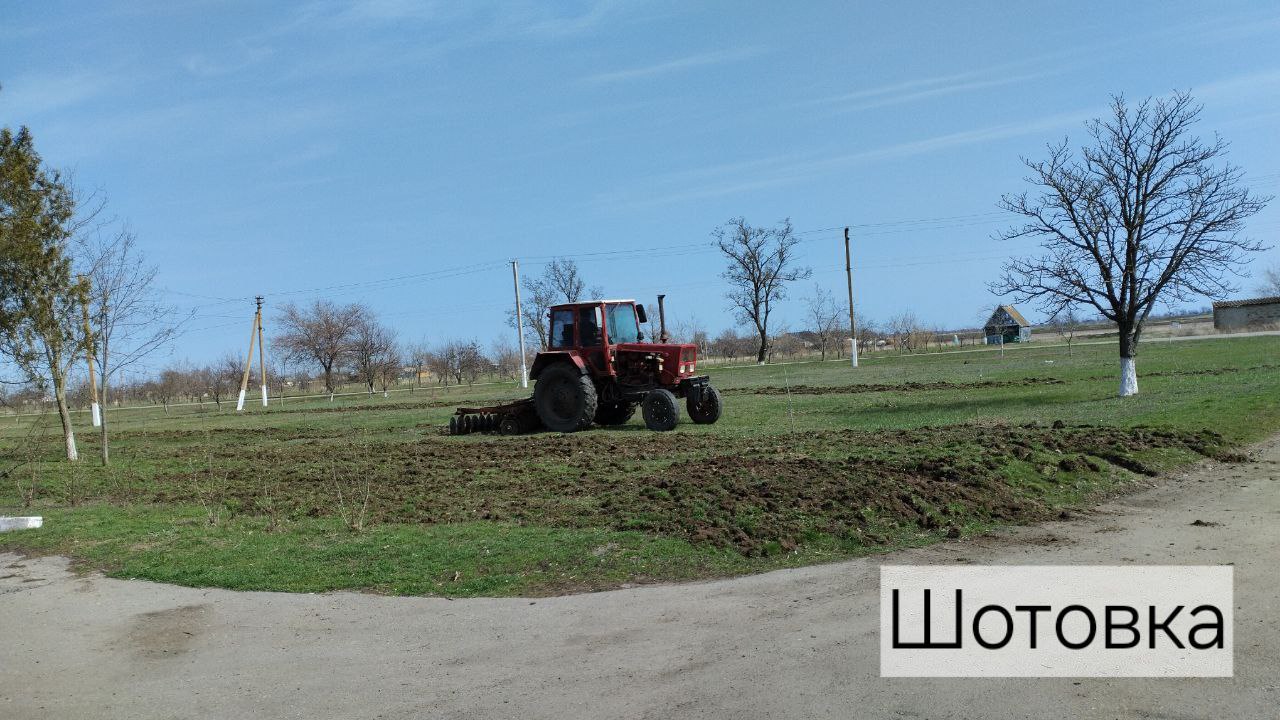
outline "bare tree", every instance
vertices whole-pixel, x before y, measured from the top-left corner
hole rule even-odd
[[[671,320],[669,333],[673,342],[689,343],[697,345],[699,353],[705,353],[707,341],[707,334],[701,322],[696,316],[692,315]]]
[[[430,353],[427,363],[430,370],[437,378],[437,383],[447,388],[454,374],[453,370],[456,364],[456,345],[452,343],[446,343]]]
[[[917,335],[921,324],[912,310],[907,309],[889,319],[886,326],[887,332],[891,335],[894,348],[915,351],[918,339]]]
[[[814,294],[806,298],[807,318],[813,332],[818,341],[822,360],[826,359],[827,349],[835,340],[842,327],[842,313],[835,301],[832,293],[815,284],[814,289]]]
[[[805,343],[801,338],[794,334],[783,329],[776,334],[770,348],[771,352],[777,353],[785,356],[790,360],[805,349]]]
[[[292,304],[283,305],[278,322],[283,331],[273,342],[291,362],[314,364],[319,366],[323,374],[326,392],[332,395],[335,389],[334,373],[350,355],[354,334],[364,312],[359,305],[338,306],[328,300],[316,300],[309,306],[302,307]]]
[[[383,376],[387,365],[399,365],[399,355],[394,332],[380,323],[367,308],[360,306],[352,306],[356,311],[357,318],[350,337],[349,346],[352,365],[357,376],[366,387],[368,394],[373,395],[378,378]]]
[[[97,368],[101,389],[100,457],[104,465],[109,464],[108,403],[113,377],[149,356],[174,339],[182,322],[191,317],[178,318],[173,308],[159,301],[153,285],[158,269],[147,263],[143,254],[135,246],[135,235],[125,227],[103,239],[99,236],[85,245],[85,261],[88,265],[89,289],[88,309],[92,330],[93,355]]]
[[[502,335],[494,340],[490,347],[494,368],[501,378],[511,380],[518,378],[520,371],[520,359],[519,350],[508,336]]]
[[[933,331],[918,323],[910,328],[907,340],[907,344],[909,352],[923,351],[927,352],[930,342],[933,337]]]
[[[461,385],[464,380],[465,375],[463,354],[466,347],[465,343],[458,341],[451,341],[447,346],[447,351],[446,355],[449,362],[449,371],[453,378],[455,385]]]
[[[474,340],[466,343],[459,343],[457,347],[457,368],[458,372],[456,376],[460,382],[465,379],[469,386],[474,384],[481,376],[492,368],[492,363],[485,356],[478,343]]]
[[[1248,253],[1265,249],[1261,243],[1241,235],[1245,220],[1260,211],[1271,198],[1254,196],[1240,184],[1244,171],[1225,161],[1227,145],[1220,137],[1206,143],[1190,133],[1202,109],[1187,93],[1176,93],[1172,97],[1148,99],[1131,108],[1122,97],[1114,97],[1109,118],[1090,121],[1086,126],[1091,142],[1075,157],[1065,141],[1049,148],[1048,161],[1025,161],[1037,192],[1003,196],[1001,207],[1022,217],[1025,223],[1001,234],[1000,239],[1033,238],[1040,240],[1043,255],[1010,260],[992,290],[1025,301],[1036,300],[1050,317],[1070,306],[1091,306],[1119,328],[1120,396],[1138,393],[1135,354],[1147,318],[1159,302],[1185,301],[1197,296],[1222,297],[1233,291],[1227,274],[1237,274]]]
[[[1263,273],[1263,282],[1258,286],[1258,291],[1261,295],[1268,296],[1280,296],[1280,264],[1267,269]]]
[[[242,369],[239,358],[231,353],[224,353],[215,363],[208,367],[209,391],[214,402],[219,408],[223,399],[229,399],[235,394],[241,375]]]
[[[163,369],[154,385],[153,391],[157,400],[163,405],[165,412],[169,410],[169,405],[179,398],[189,385],[184,369],[174,367]]]
[[[398,344],[393,340],[388,348],[383,352],[376,365],[375,370],[379,386],[385,397],[391,387],[397,383],[404,370],[404,358]]]
[[[1073,354],[1072,346],[1075,334],[1079,327],[1080,323],[1074,308],[1068,307],[1049,320],[1049,325],[1067,345],[1069,356]]]
[[[406,358],[414,369],[414,377],[411,386],[411,391],[421,386],[421,377],[427,372],[431,354],[428,344],[427,345],[426,340],[410,345],[406,352]]]
[[[594,286],[588,290],[575,261],[565,258],[555,258],[547,265],[542,280],[550,285],[556,295],[564,298],[564,302],[578,302],[592,298],[600,299],[604,293],[598,286]]]
[[[720,333],[711,344],[713,351],[727,361],[734,362],[739,356],[739,351],[741,344],[741,340],[736,331],[731,328],[727,328]]]
[[[864,354],[874,349],[880,334],[879,326],[877,322],[855,311],[855,318],[857,325],[857,342],[860,355]],[[842,323],[841,333],[847,332]],[[847,317],[847,313],[842,312],[842,318]]]
[[[737,314],[740,323],[753,325],[759,337],[757,363],[764,363],[767,355],[769,335],[768,322],[775,303],[786,297],[786,284],[811,277],[811,268],[795,266],[795,249],[799,242],[794,233],[790,220],[786,219],[775,228],[759,228],[751,226],[740,216],[727,222],[712,233],[718,247],[728,260],[728,266],[721,276],[731,284],[731,290],[726,296]]]

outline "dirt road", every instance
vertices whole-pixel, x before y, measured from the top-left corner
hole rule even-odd
[[[220,718],[599,717],[1272,718],[1280,709],[1280,444],[1280,437],[1258,449],[1260,463],[1204,466],[1078,519],[870,559],[731,580],[545,599],[459,600],[378,597],[354,594],[298,595],[201,590],[69,574],[64,561],[0,556],[0,716],[15,718]],[[886,680],[878,677],[878,564],[884,563],[1117,564],[1235,564],[1235,677],[1231,679]]]

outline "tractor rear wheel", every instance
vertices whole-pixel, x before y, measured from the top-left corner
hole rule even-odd
[[[614,426],[624,424],[633,417],[636,409],[636,403],[625,401],[600,403],[595,414],[595,423],[604,426]]]
[[[590,377],[582,374],[571,364],[562,362],[543,368],[535,385],[534,400],[537,413],[543,424],[551,430],[561,432],[572,432],[588,428],[593,423],[597,408],[597,393]]]
[[[679,405],[676,397],[671,391],[660,388],[647,393],[642,403],[642,412],[647,428],[654,431],[668,431],[674,429],[679,419]]]
[[[701,388],[699,392],[691,392],[686,399],[686,407],[690,418],[696,424],[713,424],[720,418],[722,410],[722,403],[720,393],[712,386],[708,384]]]

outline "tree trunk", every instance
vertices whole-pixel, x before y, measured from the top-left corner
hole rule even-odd
[[[1135,358],[1138,336],[1135,328],[1129,324],[1119,324],[1120,370],[1120,376],[1119,397],[1126,397],[1138,394],[1138,383]]]
[[[330,400],[332,400],[332,396],[334,392],[332,377],[332,365],[323,366],[324,374],[325,388],[330,396]]]
[[[762,365],[765,363],[766,359],[768,346],[767,339],[767,333],[763,330],[759,330],[760,341],[757,359],[757,364]]]
[[[104,371],[101,381],[101,391],[100,400],[101,404],[100,413],[100,442],[101,446],[100,455],[103,466],[109,465],[108,421],[106,411],[107,403],[108,381]],[[103,366],[104,370],[106,366],[104,362]]]
[[[55,395],[56,403],[63,429],[65,442],[67,460],[73,462],[78,460],[78,455],[73,428],[67,404],[65,385],[65,378],[60,371],[54,370]]]

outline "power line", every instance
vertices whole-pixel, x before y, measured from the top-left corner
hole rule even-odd
[[[449,279],[507,266],[508,260],[494,260],[419,273],[414,273],[369,280],[306,288],[269,291],[268,295],[275,297],[364,289],[382,289],[429,280]],[[716,251],[710,240],[693,243],[683,243],[660,246],[524,257],[532,265],[544,264],[560,258],[588,261],[598,258],[626,257],[636,259],[647,257],[669,257],[675,252],[683,250],[690,254]],[[852,227],[867,229],[898,227],[903,228],[892,232],[909,232],[917,230],[946,229],[990,222],[1002,213],[975,214],[906,219],[848,225]],[[176,291],[169,292],[218,301],[219,303],[248,301],[249,297],[227,298]],[[795,235],[807,235],[843,229],[844,225],[800,231]],[[887,229],[879,232],[864,232],[859,235],[888,234]]]
[[[270,291],[264,294],[274,297],[284,297],[322,293],[328,296],[364,290],[385,290],[433,280],[448,280],[506,267],[509,260],[493,260],[417,273],[411,273],[367,280],[313,287]],[[857,238],[939,231],[994,224],[1009,218],[1008,212],[989,212],[859,223],[849,223],[847,227],[858,229]],[[544,266],[557,259],[571,259],[583,262],[596,262],[614,259],[638,260],[642,259],[680,257],[714,253],[718,250],[711,240],[673,244],[658,246],[523,257],[527,266]],[[214,301],[193,306],[192,310],[238,302],[247,302],[251,297],[229,298],[175,290],[164,290],[170,293]],[[842,231],[846,224],[796,231],[795,236],[815,236],[825,233]],[[935,263],[935,261],[900,263],[875,263],[860,265],[859,269],[903,267]],[[1280,172],[1255,177],[1254,181],[1280,179]],[[816,237],[802,237],[801,242],[809,243],[820,239]]]

